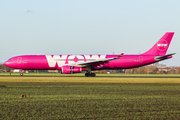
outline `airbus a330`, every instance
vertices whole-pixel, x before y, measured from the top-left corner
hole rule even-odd
[[[146,52],[142,54],[136,55],[124,55],[124,53],[123,53],[116,55],[64,55],[25,55],[13,57],[4,62],[4,65],[15,69],[30,70],[60,70],[65,74],[71,74],[78,73],[86,70],[85,75],[87,77],[95,77],[96,74],[91,71],[100,70],[104,70],[111,69],[109,70],[120,69],[127,69],[139,67],[154,63],[171,58],[175,53],[165,55],[171,42],[174,32],[168,32],[164,34],[164,35],[153,47]],[[22,77],[23,73],[21,73]]]

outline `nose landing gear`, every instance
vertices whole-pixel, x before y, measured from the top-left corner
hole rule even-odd
[[[20,76],[23,76],[23,73],[21,71]]]

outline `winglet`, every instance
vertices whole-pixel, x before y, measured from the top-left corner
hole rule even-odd
[[[116,57],[108,59],[110,60],[114,60],[120,58],[125,54],[123,53],[122,53]]]
[[[117,58],[119,58],[123,56],[124,54],[125,53],[121,53]]]

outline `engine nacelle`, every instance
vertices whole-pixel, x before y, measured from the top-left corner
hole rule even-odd
[[[66,74],[70,74],[77,73],[81,72],[83,70],[79,67],[73,66],[62,66],[62,73]]]

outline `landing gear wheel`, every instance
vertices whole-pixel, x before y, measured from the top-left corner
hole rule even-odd
[[[20,76],[23,76],[23,73],[20,73]]]
[[[86,78],[87,77],[90,77],[90,74],[89,73],[85,73]]]
[[[88,73],[85,73],[85,76],[88,77],[95,77],[97,75],[94,73],[90,73],[92,74]]]
[[[95,77],[97,75],[95,73],[91,73],[91,77]]]

